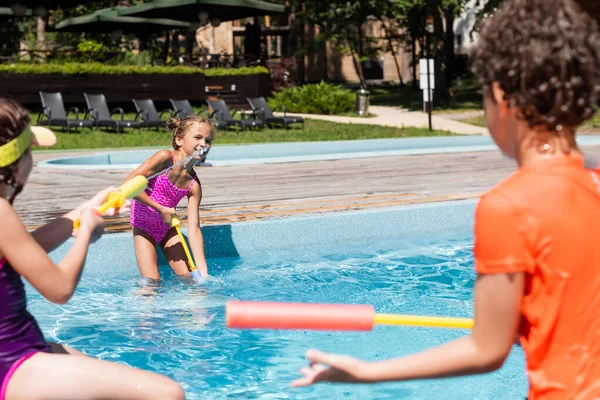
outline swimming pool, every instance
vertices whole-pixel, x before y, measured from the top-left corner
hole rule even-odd
[[[445,399],[464,399],[523,398],[528,390],[522,352],[515,347],[503,368],[495,373],[473,377],[361,386],[324,384],[302,389],[290,389],[289,382],[298,376],[298,367],[305,365],[303,354],[310,347],[349,354],[371,360],[415,352],[463,335],[465,331],[399,327],[377,327],[371,332],[242,331],[225,329],[224,304],[230,299],[370,304],[379,312],[472,317],[472,291],[475,275],[472,268],[471,226],[474,201],[463,201],[288,219],[205,227],[210,272],[215,278],[204,286],[191,285],[176,278],[167,267],[163,269],[165,278],[160,284],[150,285],[138,277],[130,234],[107,235],[92,247],[81,284],[71,302],[64,306],[51,305],[29,289],[30,310],[38,319],[47,337],[104,359],[121,362],[166,374],[182,383],[189,399],[262,398]],[[54,259],[61,257],[68,246],[63,246],[51,254]]]
[[[437,153],[483,151],[498,151],[490,136],[449,136],[447,137],[427,137],[392,139],[382,139],[339,141],[282,143],[243,145],[216,145],[210,152],[206,162],[216,166],[241,165],[340,159]],[[157,151],[157,149],[102,152],[85,156],[64,157],[42,161],[38,165],[45,168],[88,169],[115,169],[126,170],[133,169]],[[582,136],[577,139],[580,145],[600,145],[600,136]]]

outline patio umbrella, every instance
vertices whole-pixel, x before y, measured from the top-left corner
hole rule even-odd
[[[170,29],[190,29],[190,24],[186,22],[162,18],[158,18],[154,19],[129,16],[120,16],[119,11],[128,7],[114,7],[98,10],[90,14],[66,19],[57,23],[53,28],[54,31],[69,32],[81,32],[112,33],[118,31],[125,33],[150,33]]]
[[[25,10],[29,8],[34,10],[34,15],[43,16],[47,15],[47,10],[64,9],[74,7],[82,3],[81,0],[5,0],[4,3],[12,9],[18,17],[25,15]],[[31,13],[27,15],[31,15]]]
[[[258,0],[157,0],[124,9],[118,13],[123,16],[135,16],[153,18],[159,17],[172,18],[188,22],[204,24],[209,21],[214,25],[218,25],[218,21],[228,21],[257,16],[279,14],[285,13],[285,6],[264,1]]]
[[[0,7],[0,23],[2,23],[14,18],[17,18],[23,16],[31,16],[32,14],[31,10],[27,9],[25,9],[25,14],[21,15],[15,15],[15,14],[11,8],[5,7]]]

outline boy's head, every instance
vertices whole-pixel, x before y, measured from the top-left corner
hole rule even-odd
[[[556,133],[574,128],[594,115],[600,96],[600,33],[597,22],[581,9],[575,0],[506,0],[496,14],[489,18],[482,27],[479,40],[472,53],[472,69],[479,78],[483,88],[486,106],[486,120],[492,136],[501,131],[510,130],[509,117],[525,120],[532,129],[542,129]]]
[[[586,12],[593,18],[600,23],[600,2],[597,0],[575,0],[585,12]]]

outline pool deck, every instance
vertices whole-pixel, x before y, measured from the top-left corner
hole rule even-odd
[[[514,163],[496,152],[450,153],[333,160],[196,168],[203,187],[203,197],[200,209],[200,217],[203,226],[256,220],[421,203],[468,199],[476,198],[515,170]],[[128,171],[103,171],[53,169],[36,166],[24,191],[14,203],[27,228],[32,229],[71,209],[107,186],[118,186],[128,174]],[[108,219],[106,227],[108,232],[121,232],[130,230],[128,216]],[[34,153],[35,163],[50,158],[89,154],[69,152],[65,153]],[[583,146],[586,155],[600,157],[600,146]],[[185,216],[185,199],[178,209]]]

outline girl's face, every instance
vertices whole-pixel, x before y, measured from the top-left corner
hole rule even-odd
[[[8,185],[1,185],[1,192],[4,198],[5,198],[12,202],[16,196],[21,192],[33,168],[33,163],[31,149],[30,147],[22,156],[17,163],[17,167],[15,171],[15,180],[19,184],[15,187]]]
[[[211,144],[213,139],[210,127],[206,124],[194,124],[182,138],[176,138],[176,142],[180,147],[180,149],[185,155],[190,156],[200,148],[204,146],[206,154],[210,149]]]

